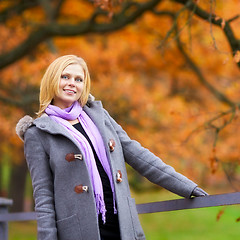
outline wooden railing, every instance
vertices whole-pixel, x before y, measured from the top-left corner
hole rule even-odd
[[[236,192],[232,193],[222,194],[216,195],[212,195],[204,197],[199,197],[188,199],[181,199],[165,201],[140,204],[137,204],[137,209],[139,214],[172,211],[190,209],[212,207],[218,206],[233,205],[240,204],[240,192]],[[14,201],[4,198],[0,198],[0,240],[8,240],[8,221],[23,221],[36,220],[36,212],[32,212],[8,213],[8,207],[12,205]]]

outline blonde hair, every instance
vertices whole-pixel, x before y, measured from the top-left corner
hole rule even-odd
[[[38,117],[42,115],[47,107],[52,101],[54,97],[58,94],[59,90],[59,86],[61,75],[63,71],[68,65],[73,64],[78,64],[83,68],[84,74],[84,86],[83,91],[79,99],[80,100],[78,100],[82,107],[87,103],[89,94],[90,92],[90,77],[87,65],[85,61],[81,58],[74,55],[66,55],[58,58],[51,63],[47,69],[41,81],[40,89],[39,102],[39,110],[37,113]]]

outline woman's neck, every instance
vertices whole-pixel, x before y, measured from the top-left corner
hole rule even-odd
[[[74,119],[76,120],[69,120],[68,122],[72,125],[79,123],[78,119]]]

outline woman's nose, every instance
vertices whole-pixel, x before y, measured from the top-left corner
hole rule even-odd
[[[68,83],[70,87],[71,86],[75,86],[75,79],[74,78],[70,78]]]

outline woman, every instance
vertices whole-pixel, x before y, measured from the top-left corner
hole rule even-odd
[[[134,199],[131,198],[125,165],[126,162],[151,181],[177,194],[187,198],[194,196],[203,196],[208,195],[194,183],[163,162],[148,150],[142,147],[138,142],[131,140],[121,126],[116,123],[102,106],[101,101],[95,101],[90,94],[90,79],[88,69],[84,60],[74,55],[67,55],[58,58],[49,66],[42,79],[40,90],[40,105],[38,116],[34,121],[29,115],[21,119],[16,127],[17,133],[24,142],[25,155],[31,175],[37,216],[39,240],[120,240],[146,239],[139,221]]]

